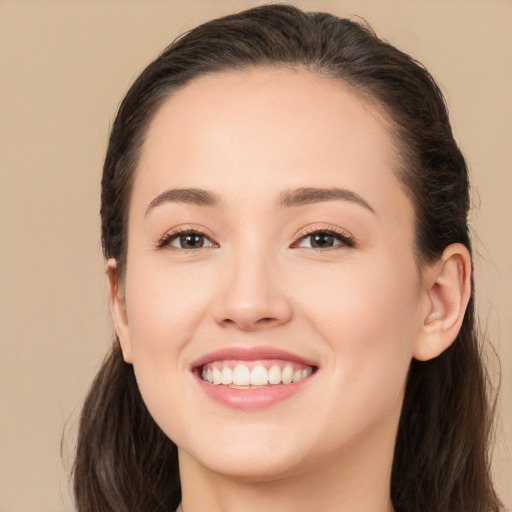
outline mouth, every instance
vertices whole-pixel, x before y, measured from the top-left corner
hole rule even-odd
[[[314,372],[314,367],[295,362],[280,360],[261,360],[257,361],[223,360],[206,364],[200,370],[200,374],[203,381],[215,385],[227,386],[233,389],[256,389],[264,387],[283,385],[288,385],[299,382],[309,377]]]
[[[311,381],[318,369],[317,365],[293,354],[271,348],[260,347],[248,349],[240,348],[232,348],[207,355],[193,364],[191,369],[203,391],[211,398],[227,406],[238,409],[251,409],[269,406],[297,394]]]

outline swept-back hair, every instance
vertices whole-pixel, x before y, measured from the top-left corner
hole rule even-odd
[[[163,102],[178,89],[197,77],[224,71],[263,67],[283,67],[303,69],[338,80],[379,108],[389,124],[400,159],[397,174],[415,209],[415,250],[419,267],[435,262],[450,243],[462,243],[471,251],[468,229],[469,189],[467,165],[454,139],[442,93],[424,66],[379,38],[366,25],[324,13],[307,13],[288,5],[269,5],[252,9],[205,23],[179,38],[142,72],[129,90],[120,107],[112,129],[104,165],[101,202],[102,241],[105,258],[116,258],[120,280],[126,265],[128,205],[142,145],[150,122]],[[471,297],[459,335],[451,347],[435,359],[426,362],[412,361],[398,430],[392,471],[391,498],[396,512],[494,512],[502,509],[490,479],[488,452],[492,409],[487,396],[487,381],[475,326],[474,303]],[[150,417],[137,387],[132,366],[123,361],[117,337],[88,394],[82,411],[74,470],[75,496],[78,512],[173,511],[181,499],[176,447]]]

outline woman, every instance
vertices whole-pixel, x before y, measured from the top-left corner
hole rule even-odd
[[[141,74],[123,100],[112,130],[102,178],[102,241],[107,264],[111,310],[117,332],[113,346],[93,385],[82,412],[74,475],[78,511],[212,511],[251,510],[450,511],[496,511],[501,509],[490,480],[487,453],[490,419],[485,380],[474,323],[470,243],[467,222],[469,188],[466,164],[453,138],[443,97],[428,72],[412,59],[377,38],[367,27],[325,14],[306,14],[293,7],[273,4],[203,24],[177,40]]]

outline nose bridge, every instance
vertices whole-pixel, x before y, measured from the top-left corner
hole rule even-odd
[[[229,267],[223,289],[218,301],[216,315],[218,322],[225,326],[230,325],[235,325],[244,330],[252,330],[271,325],[279,325],[287,322],[291,316],[291,305],[280,280],[281,270],[276,254],[262,243],[253,242],[244,244],[234,248],[226,263]]]

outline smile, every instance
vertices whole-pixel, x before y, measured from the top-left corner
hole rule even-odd
[[[230,347],[205,356],[194,363],[191,368],[199,386],[206,395],[215,401],[231,408],[245,410],[263,408],[276,404],[298,394],[313,381],[318,369],[312,362],[290,353],[273,348],[258,347],[250,348],[237,348]]]
[[[259,361],[250,362],[242,361],[217,361],[205,365],[201,371],[202,380],[211,384],[227,386],[237,389],[254,389],[271,386],[282,385],[287,385],[298,382],[305,379],[313,373],[313,367],[297,363],[275,360]]]

